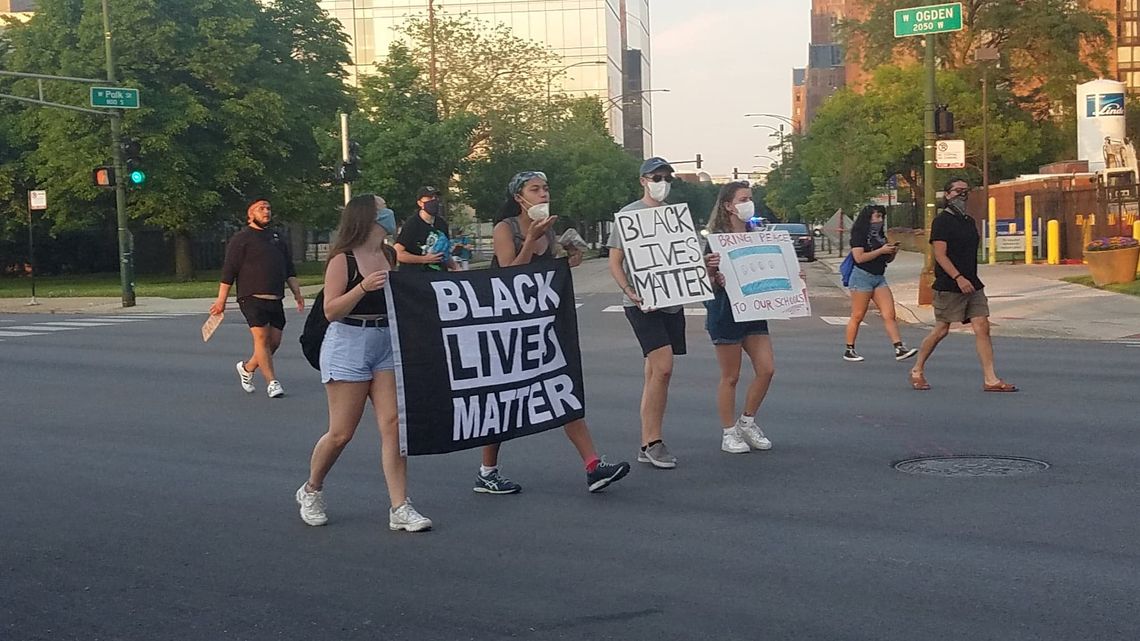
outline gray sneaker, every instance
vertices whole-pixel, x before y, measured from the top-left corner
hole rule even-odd
[[[677,461],[676,457],[671,454],[663,442],[659,441],[646,448],[639,449],[637,462],[648,463],[657,468],[664,469],[671,469],[676,467]]]
[[[390,509],[390,518],[389,522],[390,530],[396,531],[401,530],[412,532],[417,532],[431,529],[433,525],[432,521],[418,512],[412,505],[409,499],[405,499],[405,502],[399,507]]]
[[[300,507],[300,517],[307,524],[311,526],[321,526],[326,524],[328,520],[325,510],[325,504],[322,491],[319,490],[312,492],[307,491],[307,481],[299,488],[295,494],[296,501]]]

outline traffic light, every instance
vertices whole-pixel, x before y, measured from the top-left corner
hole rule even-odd
[[[702,157],[700,153],[695,154],[695,165],[697,169],[701,169],[702,167]]]
[[[733,179],[738,181],[739,177],[739,172],[738,168],[734,167],[733,170]]]
[[[99,166],[93,170],[92,175],[93,183],[95,186],[108,188],[116,186],[116,180],[115,171],[113,166]]]
[[[145,172],[142,168],[142,163],[140,158],[141,150],[141,144],[136,139],[124,138],[121,143],[121,146],[125,160],[127,173],[128,186],[135,187],[141,187],[146,182],[147,176]]]
[[[341,162],[337,177],[339,182],[344,183],[352,183],[360,177],[360,145],[355,141],[349,141],[348,156],[347,160]]]
[[[938,135],[950,134],[954,133],[954,116],[946,105],[939,105],[935,111],[935,133]]]

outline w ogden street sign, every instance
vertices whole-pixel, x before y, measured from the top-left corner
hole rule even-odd
[[[921,36],[940,33],[958,31],[963,30],[962,3],[953,3],[895,10],[894,15],[894,37]]]

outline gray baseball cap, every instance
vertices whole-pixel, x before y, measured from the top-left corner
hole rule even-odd
[[[642,162],[640,169],[640,175],[644,176],[652,173],[660,169],[664,168],[670,171],[674,171],[668,162],[664,158],[658,157],[652,157]]]

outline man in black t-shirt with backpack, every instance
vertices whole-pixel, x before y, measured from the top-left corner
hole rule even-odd
[[[929,390],[930,386],[924,377],[924,366],[936,347],[948,334],[952,323],[970,323],[975,334],[977,351],[984,375],[983,392],[1016,392],[1019,388],[1001,380],[995,373],[992,342],[990,331],[988,299],[984,293],[984,285],[978,276],[977,255],[980,239],[976,224],[966,211],[969,184],[964,179],[954,178],[947,183],[944,191],[946,206],[933,221],[929,238],[935,258],[934,300],[935,326],[923,342],[914,366],[910,373],[910,382],[914,390]]]
[[[405,221],[396,239],[395,246],[400,267],[426,271],[455,271],[458,267],[456,260],[451,256],[449,228],[441,213],[442,203],[439,198],[440,192],[435,187],[427,186],[420,189],[417,195],[417,213]]]
[[[248,225],[232,237],[227,244],[218,296],[210,310],[210,314],[221,314],[224,310],[231,286],[237,281],[238,287],[237,301],[250,329],[253,339],[253,354],[247,361],[239,361],[236,366],[243,390],[248,393],[254,392],[253,377],[256,370],[260,368],[267,383],[267,395],[272,398],[284,397],[284,390],[276,377],[273,365],[273,355],[280,345],[286,320],[283,309],[284,288],[286,283],[293,294],[298,312],[304,311],[305,304],[286,239],[278,232],[268,228],[273,216],[269,200],[257,198],[250,203],[247,210]]]

